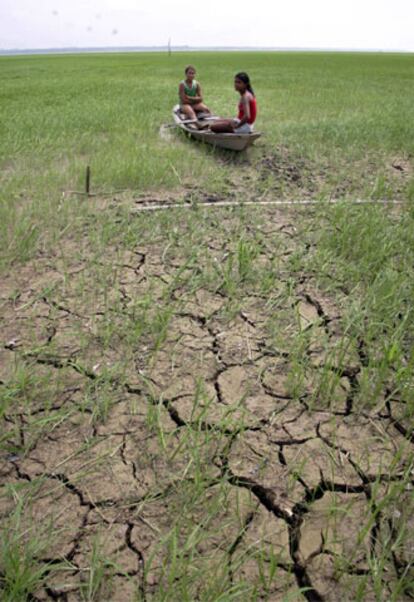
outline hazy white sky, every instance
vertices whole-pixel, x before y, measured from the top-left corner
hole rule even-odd
[[[414,51],[414,0],[210,0],[202,2],[182,0],[0,0],[0,49],[21,48],[128,46],[166,45],[170,36],[173,45],[208,46],[257,46],[376,49],[396,49]],[[203,9],[196,8],[196,4],[203,5]]]

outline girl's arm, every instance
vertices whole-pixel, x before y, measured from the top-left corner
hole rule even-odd
[[[182,105],[183,104],[189,104],[189,99],[185,92],[184,84],[182,83],[180,83],[179,88],[179,97]]]
[[[191,104],[189,105],[196,104],[200,102],[201,102],[201,97],[197,96],[193,97],[189,97],[185,92],[184,84],[180,82],[179,91],[179,97],[182,105],[183,104]]]
[[[197,81],[197,85],[196,96],[192,98],[194,98],[194,101],[198,103],[203,101],[202,92],[200,84]]]

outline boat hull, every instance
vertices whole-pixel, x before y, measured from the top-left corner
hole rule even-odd
[[[197,129],[195,125],[183,123],[180,114],[180,109],[179,105],[176,105],[173,110],[173,118],[178,127],[184,131],[190,136],[196,140],[209,144],[213,146],[239,152],[244,150],[253,143],[261,136],[260,132],[255,132],[247,134],[227,133],[217,133]]]

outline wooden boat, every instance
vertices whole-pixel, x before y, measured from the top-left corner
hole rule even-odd
[[[261,136],[261,132],[254,132],[245,134],[229,133],[215,133],[208,130],[198,129],[196,124],[188,120],[185,115],[181,112],[179,104],[173,108],[173,118],[178,127],[195,139],[212,145],[218,147],[238,151],[242,151],[252,144]],[[201,115],[198,119],[202,124],[204,119],[207,123],[216,119],[221,119],[217,116]]]

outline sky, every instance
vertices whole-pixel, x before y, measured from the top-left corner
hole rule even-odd
[[[166,46],[170,38],[173,46],[187,45],[194,47],[206,46],[311,48],[368,49],[414,51],[414,0],[283,0],[210,0],[202,2],[182,0],[38,0],[0,0],[0,49],[36,49],[78,47]]]

